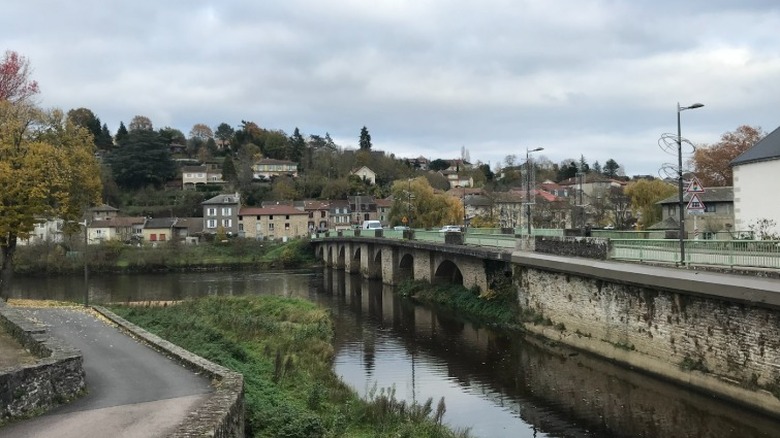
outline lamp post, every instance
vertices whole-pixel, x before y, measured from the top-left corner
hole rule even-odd
[[[680,113],[685,110],[701,108],[705,105],[699,103],[695,103],[689,106],[681,107],[678,101],[677,106],[677,132],[678,172],[678,194],[679,226],[678,235],[679,233],[680,259],[680,263],[685,264],[685,227],[684,220],[685,216],[684,212],[685,206],[684,202],[683,181],[682,152],[681,119]]]
[[[530,238],[532,232],[531,217],[531,174],[530,157],[530,153],[545,150],[541,146],[533,149],[527,149],[526,154],[526,181],[527,185],[526,190],[526,207],[527,229],[528,235]]]

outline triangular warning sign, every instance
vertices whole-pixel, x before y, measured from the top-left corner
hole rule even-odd
[[[694,176],[691,180],[686,190],[687,193],[703,193],[706,191],[705,190],[698,179]]]
[[[704,204],[699,197],[698,194],[694,193],[691,197],[691,198],[686,208],[690,211],[703,211],[705,210],[705,206]]]

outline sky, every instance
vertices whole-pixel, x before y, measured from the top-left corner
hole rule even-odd
[[[680,112],[683,137],[695,145],[710,145],[742,125],[758,126],[768,133],[780,126],[780,2],[773,0],[288,0],[227,0],[103,1],[8,0],[0,17],[0,51],[13,50],[28,58],[41,90],[38,103],[47,108],[89,108],[115,133],[121,120],[127,125],[134,115],[149,116],[156,129],[169,126],[188,134],[195,123],[240,125],[243,120],[291,134],[297,126],[303,135],[329,135],[344,148],[357,148],[361,127],[368,127],[374,148],[400,157],[459,158],[464,147],[471,161],[499,165],[511,154],[523,163],[528,149],[543,148],[532,157],[556,162],[583,157],[591,164],[615,159],[628,175],[664,175],[665,163],[676,173],[677,149],[673,136],[670,151],[658,146],[663,133],[677,133],[677,105],[705,104],[702,108]],[[684,162],[693,150],[683,147]]]

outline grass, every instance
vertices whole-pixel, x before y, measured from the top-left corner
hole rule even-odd
[[[518,322],[516,301],[513,295],[502,290],[492,290],[482,294],[476,289],[467,289],[461,285],[445,284],[435,285],[422,281],[407,280],[396,286],[396,290],[399,295],[409,298],[419,302],[454,311],[468,319],[477,322],[494,325],[500,325],[510,327]]]
[[[468,436],[467,432],[455,433],[440,423],[446,408],[443,398],[434,410],[432,399],[421,405],[396,400],[393,389],[374,390],[365,401],[338,379],[332,369],[333,349],[331,345],[332,325],[327,311],[305,300],[268,296],[249,296],[245,297],[210,297],[187,301],[169,307],[117,307],[111,308],[119,315],[190,351],[243,374],[245,382],[247,437],[449,437]]]

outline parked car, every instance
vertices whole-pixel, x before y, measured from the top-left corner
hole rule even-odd
[[[441,232],[460,232],[462,231],[461,226],[457,225],[445,225],[438,231]]]
[[[363,222],[363,224],[362,228],[365,230],[369,230],[380,229],[382,228],[381,223],[380,221],[376,220],[367,220]]]

